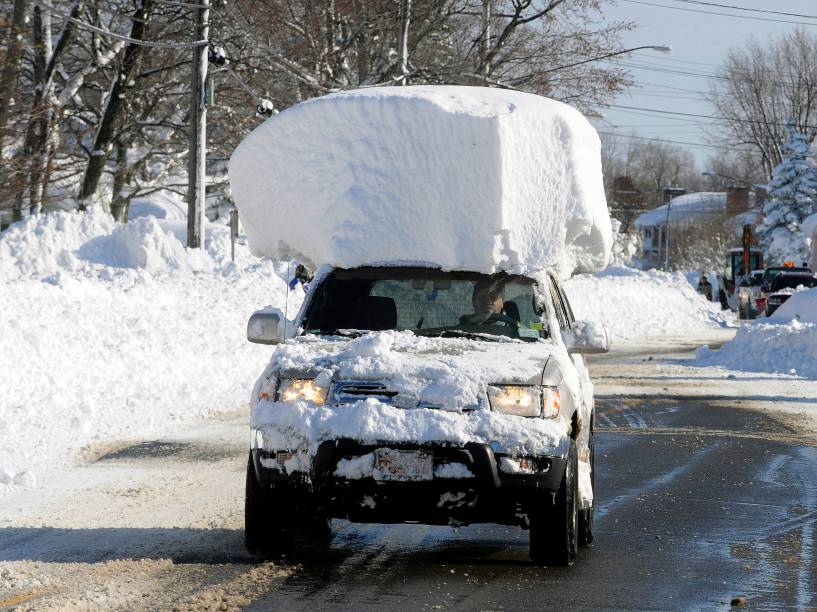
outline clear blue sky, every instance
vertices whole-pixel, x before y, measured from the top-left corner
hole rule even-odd
[[[712,73],[731,47],[740,46],[753,36],[762,43],[799,26],[790,24],[756,20],[757,18],[811,23],[803,27],[817,34],[817,19],[790,17],[709,6],[675,0],[643,0],[654,6],[622,0],[617,0],[617,5],[605,8],[606,18],[634,20],[638,28],[623,35],[623,46],[664,45],[672,46],[672,53],[666,54],[649,50],[635,52],[622,58],[638,86],[629,93],[618,97],[612,104],[658,110],[711,115],[716,114],[698,92],[707,92],[710,80],[705,75]],[[675,117],[652,112],[630,111],[611,108],[604,111],[605,120],[594,122],[600,131],[630,134],[634,131],[639,136],[701,144],[707,144],[706,131],[715,127],[712,120]],[[706,0],[718,4],[817,16],[817,0]],[[694,153],[702,169],[712,149],[688,145],[688,149]],[[676,9],[726,13],[730,16],[690,12]]]

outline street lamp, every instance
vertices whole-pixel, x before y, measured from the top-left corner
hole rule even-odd
[[[552,72],[565,69],[570,68],[588,63],[602,60],[634,52],[640,50],[652,50],[664,53],[669,53],[673,50],[670,46],[664,45],[644,45],[609,53],[598,57],[592,58],[546,70],[545,72]]]

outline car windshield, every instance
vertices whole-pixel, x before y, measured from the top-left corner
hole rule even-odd
[[[773,279],[771,286],[771,291],[778,291],[785,288],[794,289],[801,286],[808,287],[813,287],[817,285],[817,278],[806,275],[788,275],[784,273],[781,273]]]
[[[425,268],[377,268],[373,267],[334,271],[321,281],[304,317],[303,326],[305,333],[327,335],[358,335],[363,331],[407,330],[419,335],[496,340],[500,336],[532,341],[548,336],[549,332],[534,292],[535,282],[527,277],[502,273],[493,275],[463,272],[447,272]]]

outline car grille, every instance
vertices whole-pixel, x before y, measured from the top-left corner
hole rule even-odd
[[[371,398],[375,398],[384,403],[394,403],[394,398],[398,395],[397,391],[389,390],[384,384],[376,382],[367,382],[346,381],[333,383],[328,400],[329,404],[342,404],[351,403]]]

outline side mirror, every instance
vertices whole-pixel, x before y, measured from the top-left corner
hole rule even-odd
[[[248,322],[247,329],[247,339],[251,342],[255,343],[272,345],[277,344],[284,340],[281,328],[282,317],[280,311],[266,310],[261,310],[252,314]]]
[[[597,354],[609,352],[610,348],[609,332],[605,326],[596,322],[583,320],[585,321],[576,321],[571,331],[567,332],[562,332],[562,336],[569,353],[586,354]]]

